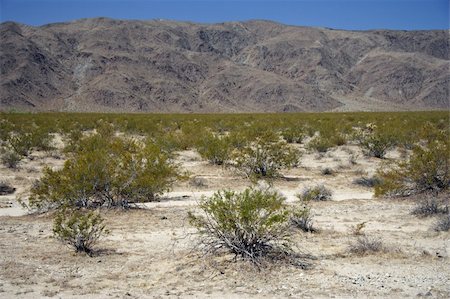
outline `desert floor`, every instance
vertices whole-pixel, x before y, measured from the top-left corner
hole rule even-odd
[[[283,172],[285,178],[274,181],[274,187],[286,196],[290,204],[296,200],[295,195],[305,187],[321,183],[333,190],[333,200],[312,203],[315,227],[319,229],[318,233],[297,232],[292,239],[298,251],[304,254],[309,268],[303,269],[284,263],[276,263],[259,269],[246,262],[234,259],[233,255],[203,256],[196,246],[195,230],[188,223],[187,212],[195,209],[196,200],[221,188],[241,190],[252,183],[230,169],[209,165],[193,151],[179,152],[177,160],[195,179],[179,183],[158,202],[145,204],[139,209],[124,211],[104,211],[110,233],[100,241],[97,247],[98,251],[93,257],[75,253],[52,237],[52,214],[30,215],[17,203],[17,198],[26,199],[28,190],[35,179],[40,177],[42,166],[61,167],[65,159],[46,153],[34,153],[30,159],[24,160],[17,171],[0,166],[0,177],[18,189],[14,194],[0,197],[0,298],[38,298],[42,297],[67,298],[146,298],[277,298],[366,297],[391,298],[424,296],[434,298],[450,298],[450,232],[434,232],[431,228],[436,218],[418,218],[410,214],[415,204],[412,200],[373,199],[373,189],[356,185],[351,182],[362,175],[372,175],[383,160],[364,157],[356,146],[347,145],[332,150],[323,155],[305,152],[298,167]],[[352,227],[365,221],[364,235],[382,240],[385,250],[374,254],[360,255],[351,254],[347,248],[359,238],[351,233]],[[321,170],[326,167],[334,169],[333,175],[322,175]],[[399,159],[400,153],[393,151],[388,154],[388,159]]]

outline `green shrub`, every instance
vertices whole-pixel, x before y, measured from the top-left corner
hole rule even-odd
[[[316,136],[314,137],[308,142],[307,147],[308,149],[318,151],[316,152],[324,153],[334,146],[334,145],[331,139],[325,136],[319,135],[321,136]]]
[[[317,186],[305,188],[302,192],[302,194],[297,196],[303,201],[308,202],[312,200],[317,201],[323,201],[330,200],[332,196],[332,191],[327,188],[323,185],[317,185]]]
[[[18,165],[22,158],[22,156],[21,156],[14,151],[9,149],[7,149],[2,152],[1,157],[2,164],[9,168],[14,169],[16,169]]]
[[[41,210],[56,208],[60,206],[79,207],[85,207],[89,208],[98,206],[115,207],[127,207],[130,203],[150,201],[154,200],[156,195],[168,190],[173,183],[179,176],[177,166],[172,163],[168,155],[157,146],[151,143],[146,144],[130,139],[123,139],[116,137],[107,139],[97,134],[80,140],[82,146],[65,163],[63,169],[57,170],[45,168],[43,177],[32,187],[29,202],[31,208]]]
[[[217,165],[222,165],[229,159],[231,152],[230,140],[226,137],[215,136],[214,134],[210,133],[205,134],[197,146],[197,150],[201,157],[207,160],[211,163]]]
[[[256,140],[248,145],[236,150],[233,154],[235,164],[233,165],[252,179],[263,178],[274,178],[279,176],[281,168],[290,168],[298,164],[300,153],[295,149],[291,147],[284,142],[279,140],[278,137],[269,133],[269,134],[256,138]]]
[[[290,221],[293,226],[305,232],[315,232],[317,231],[313,224],[313,218],[311,213],[311,209],[309,206],[309,201],[307,200],[303,200],[300,196],[300,202],[295,205],[292,212],[291,211]]]
[[[302,128],[300,127],[292,126],[294,127],[289,127],[283,130],[282,130],[281,134],[284,140],[288,143],[301,143],[305,135],[305,134]]]
[[[63,209],[56,214],[53,225],[53,233],[56,238],[62,242],[74,248],[78,252],[84,252],[92,255],[93,247],[102,236],[109,233],[105,227],[103,218],[99,214],[92,211],[74,210],[69,210]]]
[[[289,212],[285,204],[285,198],[273,191],[264,191],[248,188],[240,194],[233,191],[219,191],[209,198],[202,198],[198,206],[205,215],[189,214],[191,224],[197,228],[201,236],[201,245],[209,252],[216,252],[220,249],[227,249],[236,255],[258,264],[260,259],[274,254],[285,253],[289,251]]]
[[[383,195],[394,196],[406,196],[419,193],[428,192],[438,193],[447,190],[450,185],[450,176],[449,167],[450,163],[449,146],[450,141],[448,140],[434,140],[423,146],[418,145],[414,147],[412,154],[409,160],[396,162],[392,167],[387,169],[382,167],[378,171],[377,176],[381,178],[381,183],[375,186],[375,196]]]
[[[43,150],[48,151],[54,149],[51,143],[54,137],[45,129],[34,126],[30,128],[21,128],[16,131],[10,132],[6,140],[6,147],[13,151],[18,155],[27,157],[30,154],[32,150]]]
[[[393,140],[388,136],[383,134],[375,133],[374,134],[370,134],[366,136],[361,139],[360,144],[365,155],[370,157],[383,158],[388,150],[393,147]]]

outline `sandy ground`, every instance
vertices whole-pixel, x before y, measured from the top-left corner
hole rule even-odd
[[[65,161],[44,153],[36,153],[15,171],[0,167],[1,179],[18,188],[15,194],[0,197],[0,298],[38,298],[43,297],[66,298],[282,298],[290,297],[295,298],[384,298],[413,297],[450,298],[450,234],[430,230],[435,218],[420,219],[409,214],[415,203],[407,200],[373,199],[373,189],[355,185],[351,182],[360,175],[372,175],[382,160],[364,158],[357,146],[342,146],[324,155],[304,152],[300,166],[284,172],[285,178],[274,181],[274,187],[286,196],[289,202],[293,202],[304,187],[321,183],[333,190],[333,200],[312,203],[315,227],[321,230],[315,234],[298,232],[293,236],[293,243],[300,252],[312,256],[304,260],[310,264],[310,269],[302,269],[286,264],[274,264],[260,270],[246,262],[234,260],[232,255],[202,256],[196,247],[195,231],[187,221],[187,212],[195,209],[196,201],[203,195],[207,196],[222,188],[241,190],[251,183],[230,169],[209,165],[193,151],[182,151],[176,159],[195,179],[179,183],[158,202],[144,204],[142,208],[125,211],[107,211],[104,215],[111,233],[99,242],[97,255],[90,257],[75,253],[52,238],[52,215],[27,215],[15,198],[26,198],[29,187],[39,177],[43,166],[61,167]],[[381,239],[386,249],[379,253],[361,256],[349,253],[348,246],[358,238],[351,233],[352,227],[366,221],[365,235]],[[321,170],[326,167],[334,169],[334,175],[322,175]],[[393,151],[388,154],[389,159],[397,159],[400,153]],[[353,154],[355,163],[349,162]]]

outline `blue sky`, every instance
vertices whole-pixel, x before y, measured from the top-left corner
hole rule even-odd
[[[122,19],[139,19],[144,20],[161,18],[166,19],[209,23],[255,19],[266,19],[294,25],[312,26],[359,30],[370,29],[403,29],[407,30],[422,29],[449,29],[449,0],[280,0],[276,1],[238,0],[141,0],[0,0],[0,22],[10,20],[32,25],[39,25],[55,22],[69,21],[75,19],[101,16]]]

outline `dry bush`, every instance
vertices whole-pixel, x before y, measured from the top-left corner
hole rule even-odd
[[[448,205],[444,205],[442,201],[437,198],[433,197],[429,198],[426,198],[419,201],[418,202],[411,212],[414,215],[421,217],[433,216],[439,214],[443,214],[448,213]]]
[[[0,181],[0,195],[6,195],[11,194],[15,192],[16,188],[12,187],[9,183],[2,181]]]
[[[199,207],[204,214],[200,215],[189,214],[191,224],[196,227],[201,237],[200,242],[201,247],[209,253],[216,253],[223,248],[235,254],[258,265],[262,259],[288,256],[291,251],[289,240],[290,235],[289,224],[289,212],[285,204],[285,198],[273,191],[248,188],[241,193],[225,190],[216,192],[213,196],[200,200]]]
[[[321,172],[322,175],[332,175],[334,174],[334,170],[332,168],[326,167],[322,169]]]
[[[360,255],[364,255],[371,254],[383,251],[385,250],[384,246],[381,240],[377,238],[365,236],[360,236],[362,237],[358,237],[354,243],[350,244],[349,249],[348,247],[349,252],[355,254]]]
[[[450,213],[447,213],[447,214],[439,218],[438,219],[434,225],[434,230],[437,231],[444,231],[448,232],[450,229]]]
[[[375,176],[367,177],[369,176],[362,176],[359,178],[357,178],[353,180],[353,184],[354,184],[366,187],[374,187],[379,184],[381,183],[381,181],[379,177]]]
[[[205,178],[198,177],[194,177],[189,180],[189,184],[192,186],[199,188],[207,187],[208,186],[207,181]]]
[[[309,203],[301,200],[294,208],[292,212],[291,211],[290,221],[293,227],[301,230],[304,232],[316,232],[318,231],[314,225],[313,221],[313,217],[311,212],[311,208],[309,207]]]
[[[367,222],[362,222],[355,225],[355,226],[351,228],[351,231],[352,235],[359,236],[366,234],[363,231],[365,227]]]

